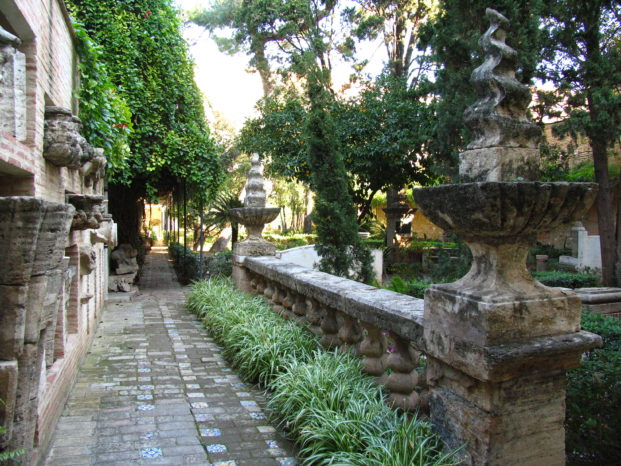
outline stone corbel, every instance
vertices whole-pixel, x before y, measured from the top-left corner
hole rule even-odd
[[[76,209],[71,228],[73,230],[99,229],[104,219],[102,212],[102,208],[104,200],[104,196],[92,195],[87,195],[67,194],[67,202],[73,205]]]
[[[44,158],[54,165],[60,167],[66,167],[75,169],[80,168],[83,163],[93,158],[93,150],[80,133],[82,126],[81,120],[76,116],[72,114],[70,110],[62,107],[48,106],[45,110],[45,114],[44,149],[43,154]]]
[[[95,269],[96,265],[97,256],[91,245],[83,245],[80,249],[80,275],[87,275],[91,273]]]
[[[85,188],[92,186],[95,191],[97,189],[99,182],[104,177],[107,160],[104,153],[104,149],[100,148],[93,148],[93,157],[84,160],[84,164],[80,167],[80,172],[83,178]]]

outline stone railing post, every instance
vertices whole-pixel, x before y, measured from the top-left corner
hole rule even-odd
[[[454,283],[431,286],[425,293],[424,346],[428,357],[427,380],[431,388],[430,413],[434,428],[451,448],[462,446],[463,465],[565,465],[565,370],[578,366],[582,353],[601,343],[598,336],[580,330],[580,301],[573,293],[546,287],[533,279],[526,268],[526,257],[538,231],[549,231],[561,225],[569,225],[587,211],[596,196],[597,186],[589,183],[538,183],[538,128],[525,117],[530,95],[528,88],[515,80],[514,65],[516,52],[505,43],[507,19],[489,8],[486,13],[491,25],[479,42],[486,55],[484,63],[472,73],[472,79],[481,98],[465,111],[465,119],[476,138],[460,156],[460,177],[466,183],[418,189],[414,194],[418,206],[428,218],[445,230],[457,233],[470,247],[473,257],[471,269],[466,276]]]

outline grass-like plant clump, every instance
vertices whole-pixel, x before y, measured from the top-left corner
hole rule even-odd
[[[577,288],[588,287],[594,287],[599,286],[599,280],[598,276],[593,274],[573,273],[555,270],[549,271],[535,271],[531,274],[539,281],[545,285],[553,287]]]
[[[188,308],[200,317],[215,340],[223,346],[225,356],[247,382],[259,383],[271,392],[269,404],[279,425],[288,432],[300,447],[300,456],[305,457],[305,464],[397,466],[416,465],[447,465],[456,463],[453,453],[443,454],[441,441],[432,433],[428,423],[415,417],[394,412],[385,402],[385,393],[371,378],[362,373],[359,360],[355,356],[322,349],[316,337],[307,330],[274,314],[263,298],[248,296],[237,291],[228,279],[214,279],[195,283],[188,299]]]

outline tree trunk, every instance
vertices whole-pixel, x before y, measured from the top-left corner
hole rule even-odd
[[[615,243],[615,229],[612,205],[612,192],[610,188],[606,147],[603,143],[594,138],[590,140],[590,145],[593,152],[593,156],[595,172],[595,181],[600,184],[597,199],[598,227],[599,231],[602,262],[602,284],[605,286],[616,286],[615,268],[617,251],[617,246]]]

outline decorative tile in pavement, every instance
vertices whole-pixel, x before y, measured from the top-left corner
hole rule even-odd
[[[267,444],[269,448],[274,449],[279,449],[280,447],[276,440],[269,440],[265,442]]]
[[[268,412],[260,411],[264,398],[254,387],[244,384],[237,374],[229,368],[220,348],[206,333],[195,317],[184,309],[187,291],[175,281],[166,255],[155,249],[146,258],[139,291],[132,300],[105,306],[97,333],[86,360],[81,366],[47,458],[41,464],[58,465],[75,464],[75,451],[84,451],[85,463],[118,465],[167,463],[176,465],[185,463],[215,466],[242,466],[294,465],[295,448],[278,434],[265,420]],[[269,440],[277,441],[278,445],[265,442]]]
[[[141,457],[144,458],[158,458],[163,457],[162,451],[161,448],[145,448],[141,449]]]
[[[274,427],[270,426],[257,426],[257,430],[262,433],[272,433],[276,431],[276,430]]]
[[[289,458],[277,458],[277,460],[280,464],[282,466],[296,466],[299,464],[294,460],[296,459],[292,458],[288,457]]]
[[[206,445],[206,450],[210,453],[225,453],[227,452],[227,448],[225,445],[221,444],[209,444],[211,445]]]

